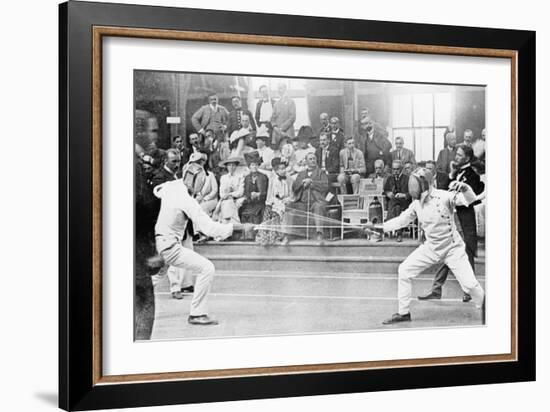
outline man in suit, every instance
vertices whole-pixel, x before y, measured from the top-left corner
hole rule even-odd
[[[329,116],[327,113],[324,112],[320,114],[320,120],[321,126],[318,133],[319,137],[323,132],[329,133],[331,130]]]
[[[404,138],[398,135],[395,139],[395,150],[391,151],[391,156],[392,160],[400,160],[403,164],[408,163],[412,164],[413,170],[416,166],[415,156],[413,151],[409,149],[404,147]]]
[[[327,202],[326,198],[328,193],[328,179],[327,174],[318,167],[315,153],[309,153],[306,157],[307,169],[297,174],[296,178],[292,185],[292,189],[295,201],[288,205],[289,213],[285,214],[289,226],[306,224],[306,221],[315,226],[317,240],[321,242],[324,238],[323,229],[323,219],[327,215],[326,210]],[[292,209],[308,213],[309,219],[292,212]]]
[[[411,197],[408,190],[408,185],[409,177],[403,173],[401,161],[395,159],[392,163],[392,175],[388,177],[384,185],[384,192],[388,200],[388,214],[387,219],[389,220],[398,216],[408,207],[411,202]],[[397,243],[402,241],[402,228],[396,230],[397,238]]]
[[[256,125],[253,117],[251,112],[247,109],[243,109],[242,104],[241,97],[237,96],[232,97],[232,102],[233,110],[229,113],[227,127],[227,132],[230,137],[234,131],[242,129],[242,116],[247,115],[249,119],[249,125],[252,130],[256,131]]]
[[[374,162],[378,159],[383,160],[385,165],[391,165],[392,160],[391,155],[391,143],[388,139],[388,133],[383,127],[372,119],[369,108],[364,108],[361,113],[358,139],[364,152],[367,174],[371,174],[374,170]]]
[[[339,152],[344,149],[345,145],[345,139],[343,131],[341,129],[340,121],[338,117],[332,117],[330,120],[330,130],[329,132],[330,144],[336,147]]]
[[[201,144],[201,137],[196,133],[191,133],[188,138],[188,143],[187,147],[185,147],[180,151],[181,161],[180,170],[189,160],[190,156],[194,153],[198,153],[202,151],[205,151]],[[209,128],[206,133],[208,134],[212,133]]]
[[[463,135],[463,140],[462,144],[466,145],[471,147],[474,142],[474,135],[472,130],[470,129],[465,129]]]
[[[288,138],[293,138],[295,135],[294,123],[296,119],[296,107],[294,102],[291,98],[287,96],[287,85],[281,82],[278,87],[280,98],[275,104],[273,108],[273,113],[271,121],[273,126],[272,143],[277,147],[273,149],[277,149],[286,142]]]
[[[434,188],[442,190],[447,190],[450,182],[447,174],[440,172],[436,171],[436,162],[433,160],[427,160],[425,166],[425,168],[433,175],[434,179],[433,184]]]
[[[353,194],[357,194],[359,190],[359,184],[361,177],[365,177],[366,170],[363,153],[358,149],[355,148],[355,141],[353,137],[349,137],[346,141],[346,147],[340,151],[339,157],[340,161],[340,173],[338,176],[338,181],[341,187],[341,194],[347,194],[347,184],[351,183]]]
[[[274,99],[270,98],[268,88],[265,84],[259,87],[260,97],[256,105],[254,118],[258,127],[265,124],[270,134],[271,134],[272,128],[271,120],[273,115],[273,110],[275,103]]]
[[[329,185],[337,181],[337,177],[340,171],[339,153],[336,147],[329,144],[329,137],[327,132],[321,132],[319,139],[319,148],[317,148],[315,153],[316,155],[317,163],[321,169],[327,174]]]
[[[450,172],[450,163],[455,159],[456,153],[456,135],[454,131],[448,130],[445,135],[446,147],[439,152],[438,157],[436,163],[436,167],[437,171],[448,175]]]
[[[211,94],[208,99],[210,104],[205,105],[200,108],[192,115],[191,122],[197,133],[203,136],[206,134],[206,130],[210,129],[214,132],[216,139],[219,139],[225,132],[227,125],[229,114],[226,108],[218,104],[218,96],[215,94]]]
[[[484,185],[479,176],[472,167],[470,162],[473,160],[473,151],[471,147],[463,144],[457,147],[455,160],[451,165],[450,182],[458,182],[466,184],[473,190],[474,194],[478,195],[484,191]],[[476,201],[466,206],[456,206],[456,212],[461,228],[461,234],[465,244],[469,263],[474,273],[475,273],[474,259],[477,252],[477,232],[474,206],[480,202]],[[450,270],[445,264],[436,273],[431,290],[428,294],[418,297],[420,300],[441,299],[442,293],[442,287],[446,280]],[[468,293],[464,293],[463,298],[464,303],[470,301],[471,297]]]

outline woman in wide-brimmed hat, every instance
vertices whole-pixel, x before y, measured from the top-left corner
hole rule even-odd
[[[218,220],[224,222],[228,222],[232,221],[240,223],[239,213],[238,212],[244,201],[244,178],[242,174],[236,173],[238,165],[244,165],[244,159],[241,157],[235,157],[233,156],[221,162],[219,166],[227,168],[227,173],[223,175],[220,180],[220,199],[214,213]]]
[[[262,223],[256,237],[256,241],[264,245],[273,244],[286,238],[281,225],[284,219],[286,204],[292,200],[292,179],[287,174],[287,168],[288,164],[285,158],[276,157],[272,161],[273,174],[269,183]]]
[[[262,163],[262,159],[259,155],[257,151],[255,151],[245,155],[246,161],[251,172],[244,178],[244,192],[245,200],[240,212],[242,222],[247,223],[260,224],[262,220],[268,188],[268,179],[266,175],[259,172],[259,167]]]
[[[269,173],[272,169],[271,162],[275,155],[273,150],[268,145],[270,137],[269,132],[266,125],[262,125],[257,129],[256,138],[256,150],[261,158],[262,158],[262,162],[259,167],[260,171],[269,175]]]

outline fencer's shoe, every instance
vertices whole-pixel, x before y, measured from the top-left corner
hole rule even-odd
[[[410,313],[409,313],[402,315],[398,313],[396,313],[392,315],[392,317],[387,319],[382,322],[382,324],[386,325],[395,323],[411,321],[411,317]]]
[[[194,287],[195,286],[191,285],[187,287],[182,287],[181,290],[182,293],[194,293]]]
[[[211,318],[207,315],[203,315],[193,316],[190,315],[188,318],[188,323],[194,325],[217,325],[220,323],[216,320]]]
[[[425,295],[422,295],[418,296],[418,299],[421,300],[437,300],[441,299],[441,295],[432,291]]]
[[[470,295],[466,293],[465,292],[462,298],[462,300],[465,304],[466,303],[472,300],[472,299],[471,295]]]
[[[173,299],[175,299],[180,300],[184,298],[182,293],[179,291],[175,291],[174,293],[173,291],[171,295]]]

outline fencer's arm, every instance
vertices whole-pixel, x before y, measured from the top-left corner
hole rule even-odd
[[[454,202],[455,206],[468,206],[477,200],[477,196],[470,186],[464,182],[452,181],[449,187],[449,190],[455,193],[454,196]]]
[[[405,211],[404,211],[398,216],[385,222],[382,226],[383,232],[389,232],[397,230],[407,226],[415,220],[417,215],[414,207],[417,202],[413,201]]]
[[[229,223],[224,223],[214,222],[206,213],[195,199],[188,195],[183,197],[182,202],[182,210],[191,220],[195,228],[207,236],[219,239],[225,239],[232,235],[233,231],[233,224]]]

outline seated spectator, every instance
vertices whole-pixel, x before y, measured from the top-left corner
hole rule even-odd
[[[311,153],[315,153],[315,149],[310,143],[311,138],[313,135],[312,127],[308,126],[302,126],[299,130],[298,134],[297,139],[294,143],[296,146],[294,151],[293,168],[295,173],[299,173],[307,168],[306,161],[306,156]]]
[[[388,213],[387,220],[389,220],[400,215],[407,208],[411,202],[411,199],[408,188],[408,183],[409,177],[403,173],[401,161],[395,160],[392,164],[392,175],[388,177],[384,186],[384,191],[388,199]],[[402,229],[397,230],[397,241],[402,242]]]
[[[270,138],[269,133],[266,126],[262,125],[257,129],[256,138],[256,149],[262,161],[259,167],[259,171],[269,176],[272,167],[271,163],[274,157],[274,152],[271,148],[267,146]]]
[[[249,118],[248,122],[250,126],[253,130],[256,130],[256,126],[252,113],[248,110],[243,108],[241,98],[238,96],[233,96],[231,100],[232,105],[234,109],[228,114],[227,132],[230,137],[235,130],[239,130],[243,127],[242,118],[244,114]]]
[[[341,186],[341,194],[347,194],[347,184],[351,182],[353,194],[357,194],[359,190],[359,184],[361,177],[365,177],[366,168],[363,154],[360,150],[355,148],[355,141],[353,137],[349,137],[346,141],[346,147],[340,151],[340,173],[337,178],[338,182]]]
[[[209,169],[208,164],[206,161],[206,157],[203,157],[200,162],[203,167],[206,174],[206,178],[202,187],[202,188],[195,197],[201,206],[204,211],[211,217],[218,201],[218,184],[215,175]]]
[[[181,152],[181,165],[184,166],[189,160],[191,154],[201,152],[204,148],[201,142],[201,136],[196,133],[191,133],[188,138],[188,143],[187,147],[183,148]]]
[[[287,164],[282,158],[276,157],[272,161],[273,174],[269,180],[268,190],[266,200],[266,205],[262,222],[267,226],[265,230],[258,231],[256,240],[264,245],[273,244],[278,241],[283,241],[285,237],[283,230],[277,230],[284,221],[285,209],[287,204],[291,202],[292,198],[292,179],[287,174]]]
[[[244,113],[241,117],[241,122],[242,126],[239,130],[235,130],[230,136],[229,140],[229,144],[231,151],[231,157],[240,157],[244,156],[244,154],[253,150],[252,144],[255,140],[255,129],[251,125],[249,116]]]
[[[190,194],[194,197],[199,194],[203,187],[207,178],[206,173],[203,166],[205,163],[207,158],[206,154],[199,152],[192,154],[187,164],[183,167],[181,175],[182,179],[185,184],[189,189]]]
[[[385,168],[384,161],[381,159],[377,159],[374,163],[374,172],[369,175],[368,178],[374,179],[381,178],[385,180],[386,179],[388,175]]]
[[[297,226],[306,227],[308,223],[315,227],[317,240],[321,241],[324,239],[323,226],[323,218],[326,217],[326,212],[328,188],[328,178],[325,172],[320,169],[317,165],[316,157],[314,153],[309,153],[306,157],[307,169],[297,174],[296,178],[292,185],[292,190],[295,200],[288,205],[288,209],[298,211],[307,212],[307,216],[300,215],[296,213],[287,213],[286,216],[289,227]]]
[[[414,169],[412,162],[404,162],[403,165],[403,174],[407,175],[405,176],[410,176],[412,172]]]
[[[398,135],[395,139],[395,150],[391,151],[391,156],[392,160],[400,160],[403,164],[410,163],[412,164],[412,169],[416,168],[416,162],[415,157],[413,151],[409,149],[404,147],[404,138]]]
[[[225,167],[221,166],[220,167],[221,163],[228,159],[230,155],[229,141],[227,135],[223,134],[220,138],[214,145],[214,149],[208,160],[209,162],[209,168],[214,174],[219,182],[221,176],[225,171]]]
[[[449,183],[449,178],[448,174],[443,173],[436,170],[436,162],[432,160],[428,160],[425,164],[426,169],[431,172],[434,179],[433,184],[435,188],[443,190],[447,190]]]
[[[244,155],[250,172],[244,179],[244,199],[240,213],[242,223],[247,223],[260,224],[262,220],[268,188],[268,177],[264,174],[259,172],[259,167],[262,161],[257,151]]]
[[[319,139],[319,148],[316,149],[316,153],[317,163],[323,171],[327,173],[329,185],[337,181],[337,177],[340,172],[340,165],[339,152],[336,146],[330,144],[329,135],[325,132],[321,132]]]
[[[232,222],[240,223],[239,211],[244,201],[244,177],[236,172],[238,166],[242,166],[244,162],[242,158],[234,157],[230,157],[221,163],[221,166],[225,166],[227,169],[227,173],[221,176],[220,183],[220,199],[215,209],[214,214],[218,221],[225,222]]]

